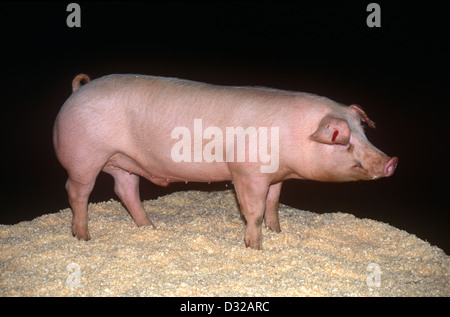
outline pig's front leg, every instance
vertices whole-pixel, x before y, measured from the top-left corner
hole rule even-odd
[[[259,250],[262,246],[262,225],[264,213],[266,205],[266,200],[269,188],[268,182],[263,178],[238,177],[233,179],[236,192],[241,211],[244,216],[247,223],[244,239],[246,247],[248,247]]]
[[[278,233],[282,231],[281,230],[279,222],[278,211],[279,199],[281,190],[282,182],[270,185],[269,190],[267,195],[266,204],[264,215],[264,219],[266,227],[271,230]]]

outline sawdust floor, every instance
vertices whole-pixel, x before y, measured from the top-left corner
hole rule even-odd
[[[282,231],[279,235],[263,228],[263,250],[257,251],[245,247],[243,242],[244,224],[237,207],[234,192],[229,190],[221,192],[180,192],[144,202],[144,207],[158,229],[138,228],[120,202],[112,201],[89,205],[89,224],[91,240],[87,242],[76,240],[70,233],[72,212],[68,209],[14,225],[0,225],[0,296],[450,296],[450,257],[440,249],[406,232],[377,221],[362,219],[343,213],[317,214],[280,205],[280,220]]]

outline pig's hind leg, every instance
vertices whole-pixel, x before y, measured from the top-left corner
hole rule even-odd
[[[69,165],[68,172],[69,177],[66,183],[66,188],[68,195],[70,205],[73,213],[72,226],[72,234],[80,240],[89,240],[90,238],[88,227],[88,200],[91,192],[95,184],[95,181],[101,169],[101,160],[88,162],[88,164],[84,160],[85,165],[80,163],[81,160],[74,160],[66,162],[68,167]]]
[[[139,188],[139,176],[128,172],[118,167],[114,167],[110,165],[106,165],[103,169],[103,171],[113,176],[115,181],[114,188],[115,192],[118,196],[132,217],[135,222],[137,226],[151,226],[155,228],[154,224],[150,221],[143,207],[140,199]]]
[[[66,189],[68,194],[69,200],[70,205],[73,213],[72,226],[72,234],[80,240],[86,240],[86,241],[90,239],[88,228],[88,218],[87,214],[88,208],[88,202],[89,196],[94,186],[95,182],[95,176],[92,180],[86,181],[77,180],[69,174],[69,178],[66,183]]]

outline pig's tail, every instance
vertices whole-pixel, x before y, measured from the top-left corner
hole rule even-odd
[[[84,74],[79,74],[73,79],[72,84],[72,91],[74,92],[80,88],[80,86],[86,84],[90,82],[90,79],[88,75]]]

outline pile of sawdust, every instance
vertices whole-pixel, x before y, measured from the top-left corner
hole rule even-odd
[[[336,213],[320,215],[280,205],[280,222],[283,231],[279,234],[263,229],[263,250],[257,251],[245,247],[243,241],[245,227],[237,207],[234,191],[208,192],[189,191],[177,193],[154,200],[144,202],[144,207],[158,229],[138,228],[120,202],[111,201],[89,205],[89,225],[92,241],[79,241],[71,235],[71,210],[67,209],[12,226],[0,225],[0,296],[450,296],[450,258],[441,250],[406,232],[376,221],[356,218],[350,214]]]

